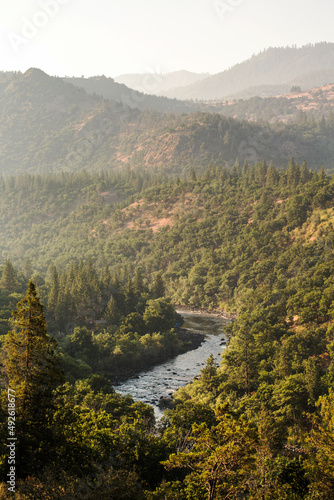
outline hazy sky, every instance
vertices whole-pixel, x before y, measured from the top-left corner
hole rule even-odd
[[[113,77],[125,73],[166,72],[184,69],[191,71],[217,73],[270,46],[302,45],[322,41],[334,42],[334,0],[127,0],[0,0],[0,33],[1,45],[0,70],[19,70],[24,71],[30,67],[38,67],[51,75],[88,76],[102,74]]]

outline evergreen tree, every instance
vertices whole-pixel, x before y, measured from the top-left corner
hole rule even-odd
[[[131,312],[133,312],[137,301],[135,295],[134,290],[134,286],[132,281],[131,278],[128,278],[127,282],[123,289],[124,297],[124,301],[125,311],[127,315]]]
[[[191,183],[192,182],[196,182],[197,179],[195,171],[193,167],[191,167],[189,175]]]
[[[134,292],[137,297],[140,297],[144,291],[144,287],[143,276],[141,268],[137,268],[135,272],[133,283]]]
[[[6,259],[2,272],[2,275],[0,285],[3,289],[9,292],[15,292],[17,289],[18,284],[16,279],[14,267],[9,259]]]
[[[34,272],[33,265],[31,259],[27,258],[24,261],[24,269],[23,267],[25,277],[26,277],[27,282],[31,278]]]
[[[120,313],[118,309],[117,303],[113,296],[112,295],[107,305],[104,315],[104,317],[109,324],[114,325],[118,323],[120,319]]]
[[[57,270],[55,266],[52,266],[51,271],[51,276],[49,288],[48,301],[48,312],[54,317],[58,302],[59,290],[59,278]]]
[[[19,416],[16,427],[16,433],[18,440],[18,448],[17,453],[18,469],[21,476],[29,474],[50,458],[49,444],[52,440],[52,433],[50,423],[53,407],[53,390],[62,380],[62,375],[57,357],[55,353],[56,345],[55,340],[50,338],[47,333],[43,307],[37,295],[34,283],[29,281],[27,292],[24,298],[17,304],[17,308],[12,314],[12,329],[6,336],[4,348],[4,368],[9,388],[15,391],[16,403],[16,411]]]
[[[295,164],[294,158],[290,158],[287,169],[287,182],[288,186],[293,187],[294,187],[298,184],[299,180],[299,174],[300,176],[299,168],[300,167]]]
[[[66,333],[70,333],[74,326],[74,320],[76,313],[75,305],[68,287],[67,285],[64,293],[60,289],[57,306],[55,312],[55,318],[58,324],[59,328],[66,331]]]
[[[309,181],[310,175],[310,174],[305,161],[304,161],[301,166],[300,169],[300,181],[304,184]]]
[[[324,167],[322,166],[319,172],[319,180],[324,180],[326,177],[326,175]]]
[[[101,279],[101,283],[102,283],[104,288],[108,288],[111,284],[111,276],[109,268],[110,267],[106,264],[103,269],[102,272]]]
[[[154,279],[151,289],[154,298],[159,298],[164,296],[165,294],[165,286],[161,275],[159,274],[157,274]]]
[[[268,173],[267,172],[266,186],[272,188],[278,185],[279,180],[279,176],[272,162],[271,162],[269,166]]]

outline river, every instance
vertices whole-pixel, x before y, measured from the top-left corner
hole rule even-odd
[[[193,380],[193,378],[199,375],[201,370],[205,365],[206,361],[212,353],[217,363],[220,363],[220,355],[225,345],[226,340],[224,332],[224,328],[229,322],[229,320],[214,316],[183,311],[177,311],[184,317],[184,323],[182,327],[190,331],[205,334],[205,340],[200,347],[195,350],[189,351],[176,357],[149,370],[141,372],[138,376],[127,380],[116,386],[115,390],[123,395],[130,394],[135,401],[141,401],[149,404],[153,406],[156,418],[160,419],[164,412],[159,406],[159,401],[161,397],[166,397],[170,396],[180,387],[184,386]]]

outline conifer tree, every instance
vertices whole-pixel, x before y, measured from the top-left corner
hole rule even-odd
[[[57,386],[61,379],[61,374],[58,359],[55,353],[56,341],[48,336],[46,328],[46,323],[43,310],[43,306],[40,302],[34,283],[29,281],[27,293],[23,299],[17,304],[17,308],[12,314],[12,329],[7,335],[5,341],[5,360],[4,365],[9,384],[16,392],[17,401],[23,412],[31,412],[37,402],[37,413],[39,413],[44,400],[48,400],[51,392]]]
[[[31,278],[34,272],[33,265],[31,259],[27,258],[24,261],[24,269],[23,267],[25,278],[26,276],[27,281]]]
[[[304,184],[309,181],[310,175],[309,170],[308,170],[306,162],[304,161],[301,166],[300,169],[300,181]]]
[[[108,303],[105,311],[104,316],[106,320],[109,324],[114,325],[118,323],[120,319],[120,313],[118,309],[117,303],[113,296],[112,295]]]
[[[144,291],[144,285],[142,272],[141,268],[137,268],[135,272],[133,283],[134,292],[137,297],[141,296],[141,295]]]
[[[155,298],[159,298],[164,296],[165,292],[165,286],[161,275],[159,274],[157,274],[154,279],[151,290],[154,297]]]
[[[17,308],[12,314],[12,329],[6,336],[3,353],[5,374],[10,389],[15,391],[16,403],[16,410],[18,417],[16,429],[19,449],[17,453],[20,475],[24,476],[36,470],[49,456],[49,444],[52,440],[52,432],[50,422],[53,409],[53,390],[62,380],[62,374],[57,357],[55,353],[56,345],[55,340],[50,338],[47,333],[43,307],[37,295],[34,283],[29,281],[27,292],[24,298],[17,304]]]
[[[51,273],[50,285],[48,297],[48,311],[54,316],[57,307],[59,292],[59,278],[57,270],[55,266],[52,266]]]
[[[101,281],[103,288],[104,291],[109,290],[110,290],[112,283],[111,275],[109,270],[109,266],[107,265],[105,265],[103,269],[101,277]]]
[[[134,309],[137,301],[135,296],[133,283],[130,277],[123,288],[124,298],[124,303],[126,314],[132,313]]]
[[[278,185],[279,177],[279,176],[272,162],[271,162],[267,173],[266,186],[272,188]]]
[[[319,172],[319,180],[324,180],[326,177],[326,175],[324,167],[322,166]]]
[[[287,182],[288,186],[293,187],[294,187],[298,184],[299,180],[300,172],[299,166],[297,165],[296,164],[293,157],[291,157],[288,164],[286,174],[287,172]]]
[[[1,288],[9,292],[15,292],[17,288],[18,283],[15,275],[15,271],[13,266],[10,260],[6,259],[2,272],[2,275],[0,283]]]

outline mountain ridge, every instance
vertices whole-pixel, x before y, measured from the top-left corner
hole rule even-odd
[[[233,96],[252,87],[263,85],[285,85],[295,81],[301,86],[306,79],[309,86],[313,86],[332,83],[332,81],[327,81],[328,76],[324,75],[321,78],[321,72],[331,71],[331,79],[334,72],[334,43],[321,42],[313,45],[306,45],[300,48],[290,47],[271,47],[253,56],[249,59],[235,65],[229,69],[184,88],[166,92],[166,97],[181,99],[215,100]],[[305,74],[305,67],[309,68]],[[313,78],[309,76],[314,73]]]

